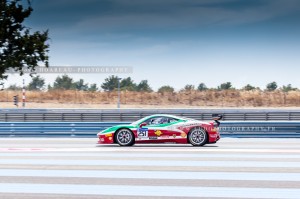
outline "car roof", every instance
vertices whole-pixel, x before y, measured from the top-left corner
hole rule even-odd
[[[167,114],[155,114],[148,116],[148,118],[155,117],[170,117],[178,119],[183,119],[183,118],[178,116]]]
[[[166,114],[153,114],[155,115],[151,115],[146,118],[157,117],[169,117],[181,120],[195,121],[199,121],[198,120],[190,118],[183,117],[174,115]]]

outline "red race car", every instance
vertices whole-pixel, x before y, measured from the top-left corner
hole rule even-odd
[[[160,114],[148,116],[130,124],[113,126],[98,133],[97,135],[99,139],[98,144],[111,144],[116,143],[122,146],[131,146],[137,143],[182,143],[180,144],[189,143],[195,146],[202,146],[206,144],[216,143],[220,139],[220,135],[218,131],[219,121],[222,117],[222,115],[214,114],[212,122],[204,122],[188,118],[180,117],[172,115]]]

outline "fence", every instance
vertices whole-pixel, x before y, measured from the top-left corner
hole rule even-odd
[[[211,115],[214,113],[218,113],[223,114],[223,120],[226,121],[300,121],[300,110],[289,110],[267,109],[78,109],[80,110],[72,109],[0,109],[0,122],[123,122],[121,121],[129,122],[134,121],[146,116],[159,113],[170,114],[187,117],[200,120],[211,120]]]
[[[80,137],[95,137],[98,132],[104,129],[115,125],[124,124],[128,124],[128,122],[0,122],[0,136],[5,137],[15,136],[22,137],[46,137],[50,136],[55,137],[67,137],[71,136]],[[284,122],[236,122],[226,121],[221,123],[220,128],[220,132],[223,137],[300,137],[300,122],[294,122],[290,121]]]

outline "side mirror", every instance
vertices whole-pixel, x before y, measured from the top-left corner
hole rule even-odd
[[[148,124],[144,122],[142,123],[141,123],[139,127],[142,128],[142,127],[147,125]]]

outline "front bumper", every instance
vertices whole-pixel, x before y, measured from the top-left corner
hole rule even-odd
[[[112,144],[114,143],[113,134],[111,133],[109,134],[98,134],[98,140],[99,138],[98,143],[99,144]]]

